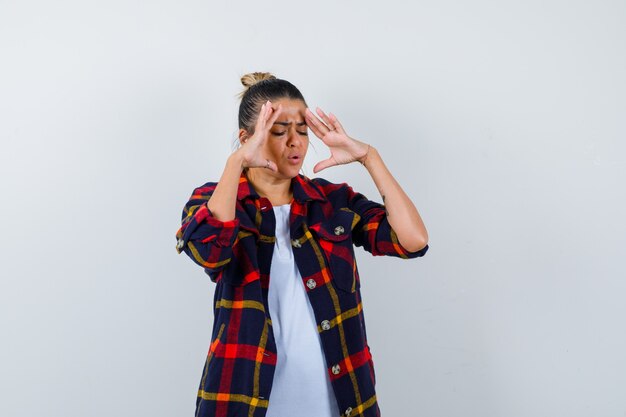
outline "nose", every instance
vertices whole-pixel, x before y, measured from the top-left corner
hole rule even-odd
[[[297,132],[295,128],[289,130],[289,135],[287,143],[288,148],[289,147],[294,147],[299,146],[301,145],[303,140],[302,136]]]

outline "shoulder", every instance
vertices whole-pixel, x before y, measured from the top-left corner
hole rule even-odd
[[[217,182],[207,182],[195,188],[192,192],[192,198],[195,196],[201,197],[202,196],[208,196],[212,195],[217,185]]]
[[[195,187],[188,198],[183,210],[184,214],[194,206],[199,206],[209,200],[215,189],[218,183],[214,182],[208,182],[196,187]]]
[[[318,188],[325,199],[329,203],[333,210],[345,208],[362,213],[372,210],[384,210],[383,204],[369,199],[366,195],[354,190],[352,186],[345,182],[339,183],[334,183],[322,178],[316,178],[309,180]]]
[[[314,185],[317,190],[324,196],[328,198],[338,194],[346,194],[353,190],[346,182],[340,183],[334,183],[327,180],[323,178],[312,178],[314,179],[309,179],[310,183]]]
[[[335,209],[339,209],[343,207],[348,207],[357,194],[347,182],[337,183],[331,182],[323,178],[314,178],[309,180],[312,187],[316,189],[318,193],[322,196],[324,201]]]

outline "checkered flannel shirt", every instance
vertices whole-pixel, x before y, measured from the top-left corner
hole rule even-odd
[[[268,303],[269,272],[275,240],[275,219],[271,203],[257,194],[243,173],[238,188],[235,220],[220,221],[213,217],[206,204],[217,184],[210,182],[194,190],[182,213],[182,225],[176,234],[178,254],[184,252],[196,263],[202,266],[216,286],[214,298],[214,319],[211,340],[197,395],[196,417],[265,417],[269,402],[277,355]],[[375,393],[375,372],[367,339],[360,290],[360,281],[353,246],[360,246],[374,255],[389,255],[404,258],[422,257],[429,246],[412,253],[403,248],[387,220],[384,206],[369,200],[346,184],[334,184],[320,178],[312,179],[299,175],[292,180],[293,196],[289,221],[294,257],[315,316],[328,372],[339,407],[344,416],[381,416]]]

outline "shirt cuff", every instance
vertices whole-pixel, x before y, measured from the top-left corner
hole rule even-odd
[[[399,241],[397,237],[396,232],[389,226],[390,235],[393,246],[396,251],[401,258],[405,258],[409,259],[419,257],[421,257],[425,255],[429,248],[428,244],[424,247],[416,251],[410,251],[405,248]]]
[[[215,218],[205,204],[202,204],[193,215],[192,219],[180,228],[176,234],[177,242],[176,249],[178,253],[182,252],[188,241],[193,240],[197,240],[203,243],[207,243],[211,242],[214,246],[221,247],[228,247],[232,246],[237,235],[239,225],[239,221],[237,218],[227,221],[221,221]]]

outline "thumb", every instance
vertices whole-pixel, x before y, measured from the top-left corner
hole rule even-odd
[[[277,164],[273,161],[268,159],[266,159],[264,164],[259,166],[259,167],[264,169],[268,169],[274,172],[277,172],[278,170]]]
[[[319,162],[315,165],[313,169],[314,173],[317,173],[324,169],[328,168],[337,164],[336,163],[333,158],[329,158],[327,159]]]

